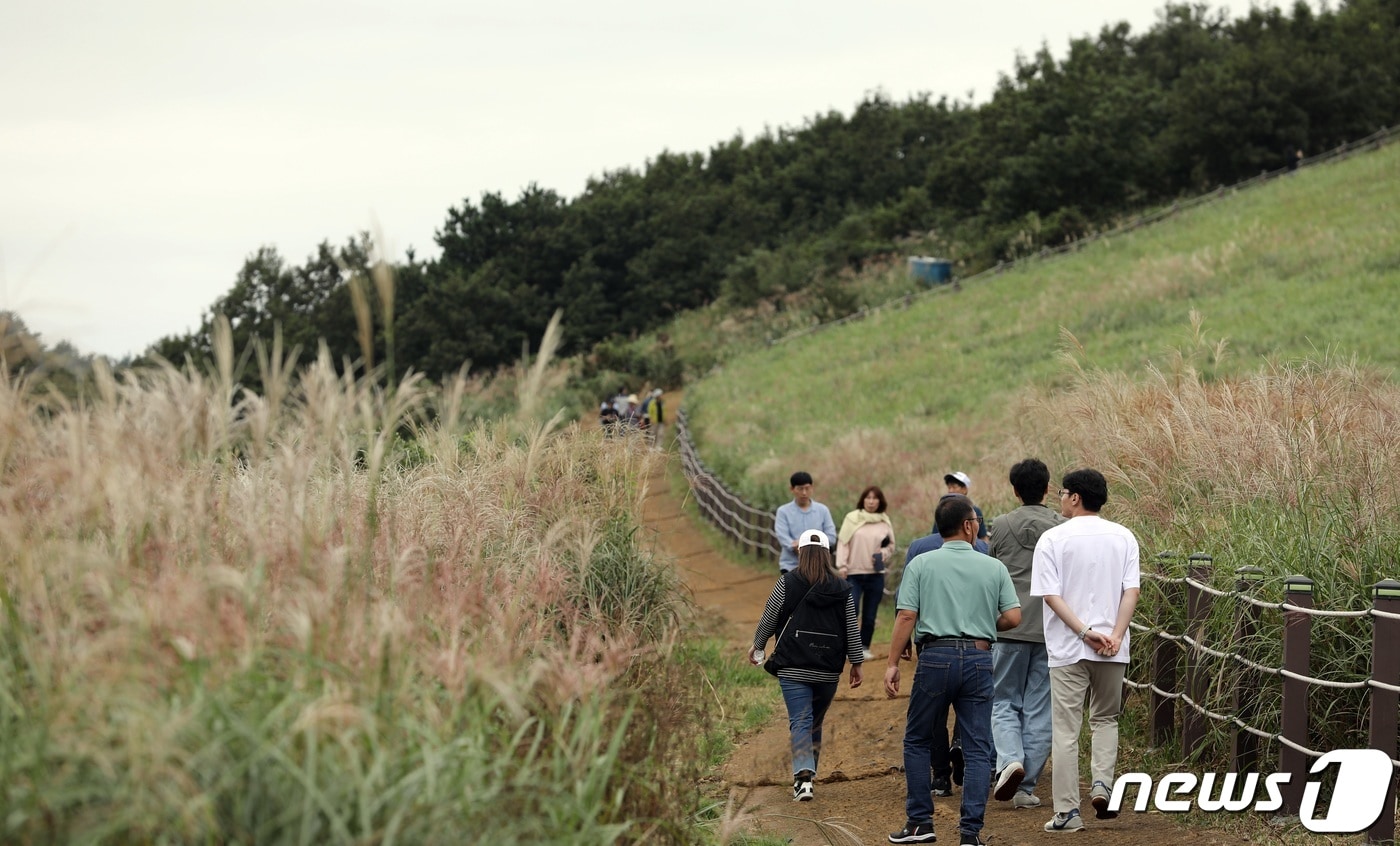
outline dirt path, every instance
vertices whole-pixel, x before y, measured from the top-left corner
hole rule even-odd
[[[813,802],[797,803],[791,800],[786,714],[780,710],[770,724],[742,742],[720,775],[733,798],[755,823],[749,830],[787,837],[792,844],[887,843],[886,834],[903,827],[905,786],[902,770],[902,743],[907,697],[887,701],[880,686],[888,644],[873,644],[877,657],[863,687],[851,691],[844,681],[827,717],[821,764]],[[735,565],[710,547],[679,499],[671,493],[665,474],[660,470],[652,479],[643,517],[665,550],[672,554],[698,605],[722,618],[737,653],[749,642],[776,575]],[[1090,811],[1085,841],[1097,844],[1141,844],[1155,846],[1237,843],[1239,838],[1211,831],[1186,829],[1155,813],[1126,813],[1115,821],[1097,822]],[[989,801],[982,840],[997,846],[1051,842],[1058,837],[1041,830],[1050,816],[1048,767],[1035,791],[1044,804],[1037,809],[1013,810],[1008,803]],[[958,843],[958,792],[953,797],[935,799],[935,828],[941,843]],[[819,820],[843,827],[855,839],[842,839],[838,833],[823,834]]]

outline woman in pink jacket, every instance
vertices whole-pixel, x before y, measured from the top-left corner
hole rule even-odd
[[[839,575],[850,583],[852,595],[860,621],[861,642],[866,660],[872,657],[870,648],[879,607],[884,591],[886,569],[896,550],[892,524],[887,514],[887,501],[879,486],[866,487],[857,500],[856,509],[846,515],[839,530],[836,560]]]

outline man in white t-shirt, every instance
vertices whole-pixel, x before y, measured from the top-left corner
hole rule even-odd
[[[1091,733],[1091,803],[1099,820],[1118,816],[1107,809],[1116,764],[1123,679],[1129,658],[1129,626],[1140,592],[1139,544],[1128,528],[1097,516],[1108,497],[1107,482],[1099,471],[1081,468],[1064,476],[1059,494],[1061,514],[1069,520],[1044,532],[1037,543],[1032,564],[1031,596],[1044,597],[1044,630],[1051,686],[1053,795],[1056,815],[1044,826],[1048,832],[1076,831],[1084,827],[1080,816],[1079,737],[1087,695]]]

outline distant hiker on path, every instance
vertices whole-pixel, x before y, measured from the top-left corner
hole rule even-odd
[[[896,551],[892,522],[886,512],[888,503],[881,489],[873,485],[867,487],[857,499],[855,509],[845,515],[839,532],[836,554],[836,566],[839,574],[850,583],[852,595],[860,622],[860,632],[864,657],[868,660],[873,657],[870,650],[879,607],[884,595],[885,572]]]
[[[1041,801],[1033,793],[1051,750],[1052,732],[1050,701],[1050,683],[1043,624],[1043,601],[1030,595],[1033,557],[1038,541],[1045,531],[1064,522],[1066,518],[1042,504],[1049,491],[1050,472],[1042,461],[1032,458],[1017,463],[1009,471],[1009,481],[1022,506],[994,520],[990,533],[990,554],[1005,566],[1021,603],[1022,621],[1016,628],[1002,632],[993,648],[994,705],[992,715],[992,730],[997,756],[994,798],[1000,801],[1012,800],[1014,808],[1038,807]]]
[[[920,646],[917,668],[910,691],[904,745],[907,825],[887,837],[891,843],[930,843],[935,841],[930,773],[931,749],[939,715],[951,704],[956,713],[966,757],[965,783],[961,799],[960,844],[979,844],[994,757],[990,723],[993,697],[991,644],[999,631],[1010,630],[1021,622],[1019,603],[1009,575],[999,561],[975,552],[970,543],[976,538],[978,522],[970,500],[961,496],[943,498],[934,514],[943,543],[940,549],[917,556],[907,568],[900,583],[895,624],[885,675],[885,692],[891,699],[897,695],[901,678],[899,661],[912,636]]]
[[[1060,492],[1060,512],[1068,521],[1045,531],[1035,547],[1030,595],[1045,599],[1044,630],[1050,678],[1053,732],[1052,777],[1055,814],[1043,827],[1050,832],[1076,831],[1084,827],[1080,814],[1079,738],[1087,694],[1091,735],[1091,802],[1099,819],[1116,818],[1117,812],[1107,810],[1118,751],[1118,724],[1124,676],[1129,658],[1129,626],[1140,592],[1139,544],[1130,529],[1097,516],[1109,497],[1104,475],[1093,469],[1079,469],[1064,476]]]
[[[663,392],[660,388],[656,388],[649,395],[642,408],[643,415],[648,422],[651,442],[654,446],[664,447],[664,426],[665,422],[662,396]]]
[[[793,779],[793,799],[808,802],[814,798],[813,785],[818,769],[825,715],[835,695],[845,661],[850,660],[850,685],[853,689],[862,685],[862,653],[855,610],[848,584],[833,573],[829,537],[819,530],[807,530],[799,535],[799,565],[776,582],[755,632],[749,661],[758,666],[769,638],[776,637],[769,668],[778,678],[789,717]]]
[[[825,505],[812,499],[813,483],[811,475],[804,471],[797,471],[791,475],[789,484],[794,500],[779,507],[775,514],[774,532],[780,543],[779,565],[780,573],[787,573],[798,566],[798,539],[804,531],[814,529],[821,531],[829,538],[836,536],[836,528],[829,510]]]
[[[958,495],[965,496],[971,501],[969,492],[971,484],[970,478],[966,473],[959,471],[954,471],[944,475],[944,481],[947,490],[943,497]],[[974,502],[973,507],[979,524],[976,539],[973,545],[977,550],[984,553],[988,551],[986,522],[982,510]],[[931,530],[931,534],[937,534],[938,530],[935,525]]]

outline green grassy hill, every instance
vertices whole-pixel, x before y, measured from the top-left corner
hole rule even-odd
[[[993,513],[1012,502],[1005,469],[1042,441],[1046,398],[1073,384],[1079,365],[1142,379],[1153,363],[1163,370],[1181,369],[1182,355],[1206,383],[1256,372],[1267,361],[1352,357],[1393,377],[1400,357],[1395,328],[1400,298],[1400,145],[1342,162],[1313,168],[1115,239],[1101,241],[1072,256],[1042,262],[919,301],[910,309],[885,311],[866,321],[806,336],[735,360],[688,390],[687,405],[703,456],[754,503],[773,504],[787,498],[786,478],[793,469],[809,469],[817,478],[818,494],[840,519],[865,483],[884,486],[904,538],[926,532],[944,471],[962,468],[974,477],[973,495]]]

